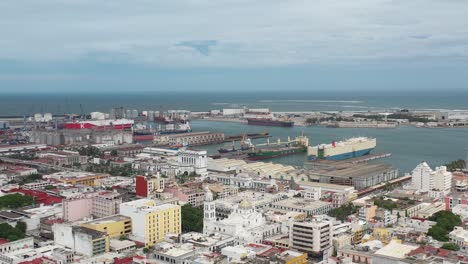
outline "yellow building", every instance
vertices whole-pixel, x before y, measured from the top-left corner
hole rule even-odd
[[[84,175],[80,177],[68,177],[64,178],[61,180],[64,184],[79,185],[85,185],[93,187],[97,186],[101,181],[101,179],[107,178],[110,176],[107,174],[94,174],[90,175]]]
[[[390,231],[386,228],[374,228],[373,233],[372,235],[374,239],[380,240],[382,243],[387,244],[389,243],[392,238],[391,235]]]
[[[111,238],[123,236],[131,234],[132,230],[131,218],[126,216],[119,215],[110,216],[98,219],[85,223],[81,224],[81,226],[98,231],[106,233]]]
[[[305,253],[295,251],[291,250],[286,250],[288,251],[283,252],[280,257],[282,261],[281,262],[281,263],[290,264],[306,264],[307,262],[307,254]]]
[[[129,202],[120,204],[120,214],[132,218],[132,238],[137,241],[144,242],[146,246],[151,246],[156,243],[163,241],[166,234],[170,234],[179,235],[181,232],[181,208],[179,205],[169,204],[165,204],[157,205],[156,200],[146,199],[141,199]]]

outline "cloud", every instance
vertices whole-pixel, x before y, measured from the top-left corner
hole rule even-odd
[[[361,63],[427,57],[468,57],[468,35],[466,31],[468,27],[468,1],[450,0],[357,0],[353,1],[331,0],[191,0],[165,1],[160,0],[108,1],[76,0],[37,0],[10,1],[0,1],[0,60],[10,60],[28,63],[47,63],[77,61],[94,57],[99,60],[166,67],[272,67],[311,64]]]
[[[176,46],[189,47],[195,50],[201,54],[207,56],[209,55],[211,47],[217,45],[218,42],[215,40],[203,40],[199,41],[184,41],[177,44],[176,45]]]

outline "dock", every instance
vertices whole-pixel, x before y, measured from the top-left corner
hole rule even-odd
[[[268,134],[270,133],[259,133],[255,134],[245,134],[226,136],[224,139],[225,144],[227,142],[240,141],[244,138],[255,139],[265,138],[269,138],[272,136]]]
[[[316,169],[334,167],[342,167],[343,165],[350,164],[354,164],[365,163],[372,160],[382,159],[383,158],[389,157],[393,154],[389,153],[374,153],[376,154],[371,154],[363,156],[348,159],[336,161],[332,160],[320,160],[307,161],[304,163],[305,167],[312,169]]]

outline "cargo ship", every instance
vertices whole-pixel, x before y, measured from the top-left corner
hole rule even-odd
[[[269,126],[288,127],[292,127],[294,126],[294,122],[292,121],[284,121],[271,119],[253,118],[248,118],[247,120],[247,124],[250,125]]]
[[[111,119],[108,120],[85,120],[69,122],[64,124],[64,128],[67,129],[113,129],[118,130],[131,129],[134,123],[134,120],[124,119],[109,120]]]
[[[330,144],[323,144],[311,147],[308,147],[307,153],[308,157],[308,160],[315,160],[319,159],[330,160],[343,160],[356,157],[367,155],[376,147],[376,138],[359,137],[355,137],[342,141],[335,142],[335,141]]]
[[[282,142],[279,140],[275,143],[270,144],[269,139],[266,144],[256,145],[252,151],[247,153],[247,158],[250,160],[260,160],[273,158],[282,156],[286,156],[299,154],[307,152],[308,143],[309,141],[307,137],[303,136],[299,136],[292,140],[289,137],[287,142]]]
[[[234,142],[232,143],[231,148],[221,148],[217,150],[219,151],[217,152],[222,153],[241,152],[249,150],[253,148],[254,146],[252,143],[250,138],[246,138],[244,137],[241,142],[240,148],[236,148]]]

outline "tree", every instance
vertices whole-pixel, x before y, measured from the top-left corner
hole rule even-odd
[[[6,223],[1,223],[0,226],[0,238],[9,239],[7,240],[13,241],[24,238],[24,232],[20,229],[24,228],[25,231],[26,227],[27,226],[13,227]]]
[[[110,153],[110,155],[114,157],[118,156],[118,153],[116,149],[113,149]]]
[[[458,160],[454,161],[453,161],[445,165],[449,171],[456,171],[456,170],[465,168],[465,161],[461,159]]]
[[[203,209],[201,208],[192,207],[190,204],[187,204],[181,207],[182,229],[183,232],[189,232],[193,231],[198,232],[202,232],[203,230]]]
[[[349,203],[333,209],[328,212],[328,215],[334,217],[339,220],[343,221],[347,219],[350,215],[354,214],[358,211],[359,207],[357,207],[350,203]]]
[[[34,204],[34,200],[33,197],[29,196],[23,195],[17,193],[15,194],[10,194],[0,197],[0,209],[6,208],[13,209],[30,205]]]
[[[450,242],[448,243],[444,243],[441,248],[448,250],[455,251],[461,250],[460,249],[460,247],[455,243]]]
[[[456,215],[451,212],[447,211],[440,211],[429,217],[429,220],[437,222],[437,224],[431,227],[428,232],[428,235],[439,241],[445,242],[449,240],[448,234],[453,230],[455,226],[459,226],[462,222],[460,216]]]
[[[15,227],[21,231],[23,233],[25,233],[27,229],[27,224],[25,222],[19,221],[16,225]]]
[[[146,247],[144,249],[143,247],[143,251],[145,254],[149,253],[150,249]]]

